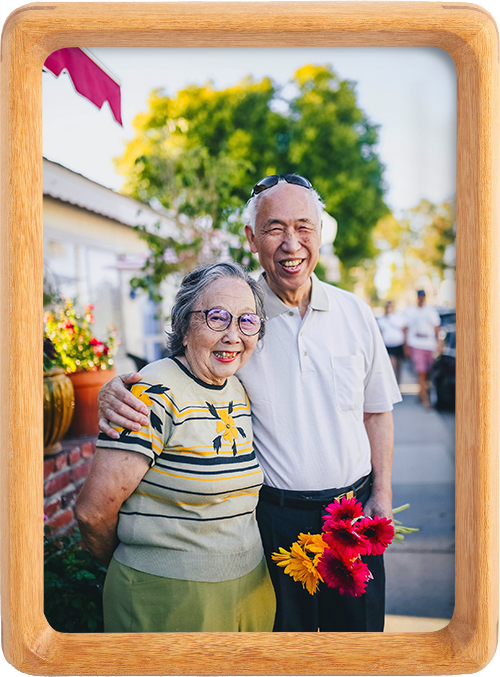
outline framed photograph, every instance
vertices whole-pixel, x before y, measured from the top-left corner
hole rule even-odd
[[[499,45],[497,27],[488,13],[476,5],[426,2],[357,3],[353,2],[259,3],[259,13],[250,3],[169,3],[26,5],[13,13],[5,26],[2,41],[2,309],[9,326],[2,338],[3,433],[2,468],[2,581],[3,647],[8,661],[19,670],[34,674],[246,674],[455,674],[478,671],[488,663],[496,649],[498,614],[498,361],[496,343],[498,332],[498,91]],[[70,232],[66,250],[58,240],[58,225],[64,218],[65,191],[70,184],[85,194],[84,178],[44,157],[42,147],[42,69],[48,56],[57,50],[79,47],[93,59],[107,48],[233,48],[287,49],[302,53],[323,48],[432,48],[445,51],[456,67],[456,242],[456,345],[455,572],[454,610],[450,622],[424,632],[346,633],[146,633],[56,632],[45,618],[43,595],[43,518],[51,499],[41,493],[49,471],[42,461],[44,448],[41,364],[40,332],[46,260],[53,261],[70,296],[78,280],[68,269],[86,265],[96,289],[84,289],[89,301],[95,293],[104,302],[99,328],[114,313],[121,332],[129,331],[128,346],[141,344],[136,334],[120,324],[118,295],[132,314],[128,291],[136,245],[130,239],[128,257],[121,258],[116,272],[116,253],[110,245],[98,251],[92,238],[102,224],[90,224],[85,236]],[[99,213],[129,226],[156,218],[162,209],[131,216],[134,206],[124,203]],[[153,328],[143,340],[149,361],[157,358],[162,334],[154,322],[153,307],[139,310]],[[83,444],[75,461],[75,486],[80,486],[92,452]],[[127,294],[123,295],[118,279],[127,278]],[[437,463],[429,447],[427,465]],[[442,298],[454,296],[444,284]],[[56,518],[66,519],[58,504]],[[403,648],[411,642],[411,657]],[[120,115],[109,101],[115,119]]]

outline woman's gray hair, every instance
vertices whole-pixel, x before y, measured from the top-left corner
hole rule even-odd
[[[200,267],[187,274],[184,278],[174,300],[171,315],[171,332],[167,332],[166,343],[167,351],[170,356],[176,356],[183,355],[185,351],[183,341],[190,327],[191,311],[195,310],[199,299],[203,292],[215,281],[222,278],[232,278],[241,279],[249,285],[255,299],[256,313],[261,318],[261,326],[258,336],[259,340],[263,338],[265,331],[264,293],[259,283],[241,266],[235,262],[221,262]]]
[[[270,189],[266,189],[250,198],[246,204],[245,210],[246,220],[254,233],[255,231],[256,219],[260,200],[265,193]],[[303,188],[306,190],[312,195],[317,212],[318,218],[318,227],[321,222],[324,209],[325,209],[325,205],[322,199],[318,193],[314,188]],[[280,177],[278,184],[284,182],[286,180]]]

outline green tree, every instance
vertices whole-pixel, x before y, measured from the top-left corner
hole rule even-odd
[[[403,226],[408,234],[406,239],[408,244],[408,254],[420,260],[442,280],[445,269],[452,267],[445,263],[445,252],[447,247],[455,242],[455,228],[456,214],[455,199],[436,205],[427,200],[422,200],[416,208],[410,210]]]
[[[388,210],[383,200],[382,166],[374,150],[377,139],[377,127],[370,124],[357,105],[354,85],[350,81],[340,80],[329,66],[306,65],[295,73],[294,80],[300,93],[291,103],[289,157],[293,170],[302,173],[310,179],[324,200],[327,211],[338,221],[338,230],[335,242],[335,251],[342,264],[343,286],[351,286],[349,269],[358,265],[363,259],[372,258],[375,253],[372,244],[371,232],[379,220]]]
[[[124,154],[115,161],[117,170],[126,176],[123,192],[145,203],[155,203],[172,212],[184,234],[181,244],[142,229],[141,234],[150,246],[151,254],[143,271],[143,280],[136,278],[133,284],[157,294],[158,282],[175,269],[184,272],[184,268],[210,256],[228,255],[252,269],[258,265],[248,249],[243,229],[242,213],[254,182],[271,173],[297,172],[309,177],[325,201],[327,209],[340,223],[335,249],[344,270],[344,287],[349,285],[348,269],[374,254],[369,233],[387,209],[383,201],[382,167],[374,151],[378,128],[369,124],[356,102],[354,86],[347,81],[340,80],[331,67],[307,65],[294,74],[295,96],[283,99],[283,91],[266,78],[256,82],[250,75],[234,86],[218,91],[211,82],[187,87],[171,97],[156,89],[149,96],[147,112],[138,114],[134,122],[135,136],[126,146]],[[164,257],[165,250],[173,250],[177,259]]]
[[[146,203],[156,197],[164,208],[175,210],[190,217],[210,216],[214,228],[220,228],[227,220],[228,216],[244,204],[256,179],[286,160],[285,155],[277,150],[277,138],[286,126],[286,122],[281,115],[272,111],[269,105],[276,91],[267,77],[257,84],[250,76],[237,85],[223,90],[216,90],[211,83],[200,86],[193,85],[178,92],[175,98],[163,95],[159,89],[152,92],[148,100],[149,110],[136,116],[134,122],[135,138],[127,144],[124,155],[115,161],[116,169],[127,177],[122,191]]]
[[[415,207],[407,211],[403,218],[397,220],[391,215],[380,220],[373,232],[374,247],[381,253],[392,253],[391,276],[391,285],[386,294],[386,298],[403,299],[413,304],[416,287],[428,279],[436,288],[444,278],[445,271],[455,267],[445,260],[445,252],[448,246],[455,243],[455,224],[456,214],[454,198],[437,205],[424,199]]]

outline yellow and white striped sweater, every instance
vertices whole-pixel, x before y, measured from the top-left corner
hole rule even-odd
[[[120,562],[135,569],[159,576],[188,580],[215,582],[234,579],[247,574],[260,563],[263,553],[255,512],[263,475],[254,453],[249,401],[243,386],[234,375],[221,386],[211,385],[197,379],[174,357],[148,364],[141,372],[143,379],[131,389],[149,408],[150,424],[137,432],[121,429],[120,440],[114,440],[101,433],[96,446],[142,453],[151,459],[151,466],[134,492],[121,506],[118,527],[119,544],[114,556]]]

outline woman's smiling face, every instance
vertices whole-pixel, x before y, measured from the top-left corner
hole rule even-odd
[[[223,277],[211,283],[199,298],[193,310],[206,310],[217,308],[226,310],[234,317],[228,328],[222,331],[215,331],[209,328],[203,313],[196,312],[191,315],[189,330],[184,338],[185,353],[184,357],[190,370],[196,377],[209,384],[220,385],[246,363],[258,341],[258,333],[252,336],[245,336],[238,327],[237,318],[246,313],[256,313],[255,299],[252,290],[245,281],[232,277]]]

